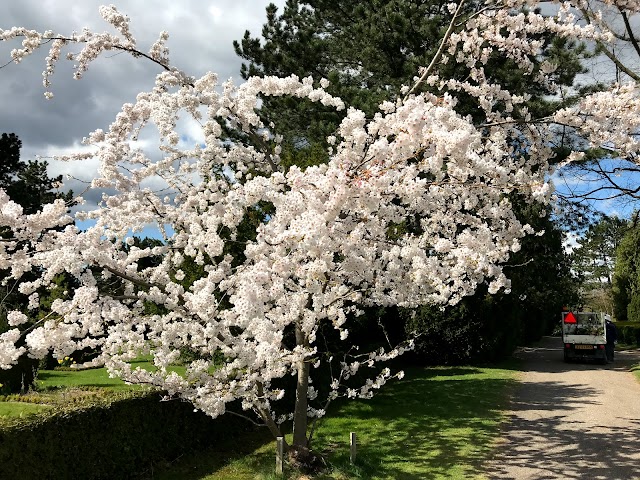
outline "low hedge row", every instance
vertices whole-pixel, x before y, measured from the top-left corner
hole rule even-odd
[[[640,323],[636,322],[619,322],[616,324],[618,335],[618,342],[628,345],[640,345]]]
[[[113,395],[107,399],[98,399],[87,405],[59,408],[45,414],[35,414],[28,417],[3,419],[0,423],[0,479],[42,480],[91,479],[122,479],[150,477],[155,465],[171,461],[189,451],[231,441],[251,428],[251,423],[236,416],[226,415],[214,420],[200,412],[194,412],[192,405],[178,401],[161,402],[158,392],[126,392]]]

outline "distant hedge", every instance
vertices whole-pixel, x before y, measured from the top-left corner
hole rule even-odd
[[[178,401],[162,402],[158,393],[126,392],[79,407],[57,409],[51,413],[36,414],[23,418],[7,418],[0,421],[0,479],[41,480],[92,479],[120,479],[139,478],[152,472],[156,464],[174,460],[185,452],[228,441],[252,428],[250,423],[236,416],[226,415],[214,420],[200,412],[193,412],[193,405]]]
[[[618,342],[629,345],[640,345],[640,322],[616,322],[616,325],[618,333]]]

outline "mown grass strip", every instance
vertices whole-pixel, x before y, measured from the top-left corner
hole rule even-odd
[[[23,402],[0,402],[0,417],[22,417],[34,413],[46,411],[51,408],[50,406]]]
[[[320,480],[373,479],[464,479],[481,478],[479,468],[490,452],[497,436],[507,403],[509,389],[515,383],[517,369],[507,366],[503,368],[461,367],[410,368],[405,379],[389,386],[372,400],[345,402],[330,412],[319,427],[314,447],[324,453],[331,467],[328,471],[314,477]],[[248,453],[206,451],[186,458],[164,473],[156,472],[155,479],[218,480],[272,479],[275,462],[275,443],[270,440]],[[357,433],[359,446],[356,465],[349,464],[349,434],[352,430]],[[252,443],[260,443],[266,436],[250,438],[243,448]],[[288,471],[284,478],[299,479],[299,473]],[[225,456],[231,459],[221,467],[220,459]]]
[[[106,368],[91,368],[93,369],[77,370],[68,369],[62,370],[40,370],[38,374],[37,387],[41,390],[57,388],[80,387],[96,387],[114,390],[127,390],[138,387],[134,385],[130,385],[118,378],[110,378]],[[150,371],[154,371],[157,369],[149,359],[142,359],[140,360],[134,360],[130,362],[133,368],[139,368]],[[184,374],[186,367],[178,366],[173,366],[168,369],[174,371],[180,374]]]
[[[43,411],[49,406],[61,406],[66,404],[77,403],[107,396],[112,393],[134,391],[146,388],[138,385],[130,385],[118,378],[110,378],[106,368],[96,368],[81,370],[66,368],[51,370],[39,370],[36,382],[36,391],[29,392],[25,395],[9,395],[5,397],[0,397],[0,417],[16,417]],[[156,369],[148,357],[130,362],[132,366],[152,371]],[[168,368],[181,374],[185,373],[185,366],[173,366]],[[33,404],[25,408],[25,404]],[[40,407],[34,406],[41,403]]]
[[[60,370],[42,370],[38,372],[37,386],[38,390],[43,390],[76,387],[94,387],[105,388],[113,390],[122,390],[131,389],[133,386],[127,384],[118,378],[109,378],[109,374],[105,368],[97,368],[91,369],[74,371]]]

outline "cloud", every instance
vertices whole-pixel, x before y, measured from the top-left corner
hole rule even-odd
[[[580,237],[577,233],[573,232],[568,232],[565,237],[563,241],[563,246],[565,251],[570,254],[574,250],[580,246],[579,241]]]
[[[51,88],[55,97],[48,102],[43,96],[42,73],[48,51],[46,47],[18,65],[11,63],[0,70],[0,132],[15,132],[23,142],[22,158],[46,157],[78,150],[82,138],[97,128],[107,129],[124,103],[134,101],[137,93],[152,88],[159,67],[150,62],[123,54],[106,55],[95,62],[81,80],[72,80],[73,68],[72,63],[62,59],[57,66]],[[206,3],[196,0],[173,1],[155,0],[147,2],[128,2],[119,8],[131,18],[130,27],[140,49],[145,51],[154,43],[161,31],[166,30],[171,34],[168,43],[172,63],[192,75],[199,76],[210,70],[218,73],[221,81],[232,78],[239,84],[241,59],[234,54],[232,40],[241,39],[246,29],[258,36],[266,19],[265,8],[271,0],[217,0]],[[4,2],[0,8],[0,29],[22,26],[42,31],[49,29],[67,35],[84,27],[97,31],[113,32],[113,28],[104,22],[98,11],[100,0],[23,0],[19,2]],[[97,173],[97,161],[61,164],[50,160],[50,176],[65,174],[87,181]],[[11,49],[19,47],[19,41],[0,42],[0,65],[8,63]],[[202,141],[195,125],[185,121],[184,142]],[[67,186],[77,192],[82,191],[81,182],[71,180]],[[98,197],[97,193],[91,193],[91,201]],[[282,6],[285,0],[277,0],[276,4]]]

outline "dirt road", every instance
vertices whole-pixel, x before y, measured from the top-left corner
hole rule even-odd
[[[537,346],[518,351],[516,355],[524,360],[524,373],[515,392],[508,421],[504,428],[500,445],[486,469],[488,479],[542,480],[551,479],[640,479],[640,384],[629,371],[632,366],[640,363],[640,351],[616,352],[615,362],[606,366],[563,362],[560,338],[545,337]]]

